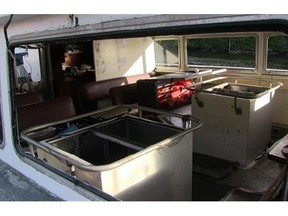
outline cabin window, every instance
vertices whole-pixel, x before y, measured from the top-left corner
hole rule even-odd
[[[270,70],[288,70],[288,60],[287,62],[288,54],[288,36],[273,36],[268,38],[268,46],[267,65],[267,69]]]
[[[156,39],[154,43],[155,59],[156,63],[156,67],[179,67],[179,41],[176,39]]]
[[[223,37],[221,38],[189,38],[187,41],[187,56],[188,66],[192,67],[199,66],[218,67],[233,68],[254,69],[256,64],[255,58],[256,56],[256,37]]]
[[[17,77],[16,82],[17,87],[20,92],[20,93],[34,91],[38,86],[41,79],[40,65],[39,60],[39,51],[37,46],[36,45],[30,46],[25,48],[19,47],[15,49],[15,54],[16,62],[15,66],[16,76]]]

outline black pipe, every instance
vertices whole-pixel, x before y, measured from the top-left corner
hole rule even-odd
[[[288,181],[287,183],[288,179],[288,158],[286,155],[286,165],[285,176],[284,181],[283,192],[282,199],[283,201],[287,201],[288,185]]]
[[[234,109],[236,114],[238,115],[242,115],[242,109],[238,107],[237,106],[237,97],[234,97]]]

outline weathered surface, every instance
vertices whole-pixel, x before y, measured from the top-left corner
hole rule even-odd
[[[2,161],[0,159],[0,201],[61,201],[61,199],[42,188],[34,182],[23,175]]]

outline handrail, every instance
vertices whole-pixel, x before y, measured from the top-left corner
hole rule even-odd
[[[154,78],[157,79],[176,79],[174,80],[181,79],[192,80],[200,78],[201,79],[206,76],[218,74],[223,73],[227,71],[227,69],[217,69],[215,70],[211,69],[207,69],[209,70],[198,71],[200,70],[193,71],[193,73],[190,71],[183,71],[183,72],[167,74],[156,77]]]
[[[21,138],[30,144],[37,147],[61,160],[62,160],[83,170],[94,172],[98,172],[110,170],[130,161],[157,149],[166,148],[173,145],[177,144],[177,141],[186,135],[198,129],[202,126],[202,122],[198,119],[193,117],[165,111],[155,109],[151,108],[134,105],[119,105],[100,110],[64,120],[42,125],[37,126],[26,129],[21,133]],[[45,128],[55,126],[59,124],[67,123],[84,117],[96,115],[119,108],[127,108],[127,110],[136,109],[143,111],[164,115],[177,117],[183,119],[188,119],[193,122],[197,123],[197,126],[186,129],[173,136],[169,138],[159,142],[131,155],[107,165],[102,165],[96,166],[85,161],[79,162],[79,158],[69,153],[67,153],[44,141],[40,142],[35,141],[34,139],[30,138],[28,134]],[[116,118],[84,127],[69,135],[75,135],[75,134],[84,132],[93,127],[98,126],[105,124],[109,121],[112,121]]]

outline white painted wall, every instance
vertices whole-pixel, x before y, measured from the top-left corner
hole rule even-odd
[[[151,72],[155,69],[154,49],[153,40],[149,36],[144,38],[118,39],[101,40],[93,42],[94,54],[94,58],[96,78],[97,81],[102,80],[131,75],[140,74],[147,72]]]

